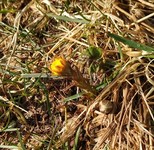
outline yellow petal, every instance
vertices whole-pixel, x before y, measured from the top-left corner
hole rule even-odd
[[[50,68],[51,72],[55,75],[60,75],[58,76],[62,75],[60,76],[65,75],[70,75],[70,66],[68,62],[63,58],[62,57],[59,57],[55,58],[55,59],[50,66]]]

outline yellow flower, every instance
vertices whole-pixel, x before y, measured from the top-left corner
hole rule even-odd
[[[60,76],[64,76],[70,78],[75,81],[75,82],[77,86],[86,90],[94,94],[95,96],[96,92],[96,89],[93,88],[85,78],[83,78],[82,74],[80,72],[76,66],[76,68],[74,71],[73,67],[72,69],[70,63],[65,59],[61,57],[57,57],[50,65],[49,68],[53,75]]]
[[[70,65],[65,59],[61,57],[59,57],[55,58],[55,59],[51,64],[49,69],[50,69],[53,74],[53,75],[60,76],[67,76],[71,75],[71,69]]]

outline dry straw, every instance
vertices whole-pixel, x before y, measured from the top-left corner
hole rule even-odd
[[[108,149],[117,150],[153,150],[154,148],[154,89],[154,53],[153,49],[154,37],[153,19],[154,15],[154,4],[153,0],[102,0],[68,1],[56,0],[32,0],[30,1],[2,1],[0,7],[0,113],[0,148],[15,149],[52,149],[75,150],[79,149],[92,150]],[[90,47],[94,47],[94,53],[89,55],[88,51]],[[54,76],[51,76],[49,70],[53,72]],[[53,63],[47,65],[50,59]],[[55,56],[65,56],[55,58]],[[95,54],[99,54],[98,58]]]

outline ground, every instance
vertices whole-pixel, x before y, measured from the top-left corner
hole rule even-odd
[[[74,0],[8,0],[0,2],[0,149],[46,150],[97,150],[101,149],[106,150],[132,150],[136,150],[141,149],[150,150],[154,149],[154,87],[154,30],[153,26],[154,22],[154,4],[153,0],[89,0],[78,1]]]

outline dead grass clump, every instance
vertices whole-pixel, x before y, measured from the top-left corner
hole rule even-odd
[[[152,150],[154,147],[154,96],[154,64],[153,59],[154,47],[154,30],[153,26],[154,20],[154,4],[152,0],[147,1],[141,0],[128,0],[122,1],[108,0],[102,1],[98,0],[94,1],[68,1],[33,0],[29,1],[2,1],[0,7],[0,102],[0,148],[15,149],[71,149],[75,150],[80,149],[94,150],[105,149],[141,149]],[[77,74],[73,73],[71,78],[66,75],[56,77],[51,75],[48,66],[57,55],[66,58],[72,68],[76,68]],[[96,91],[91,95],[89,89]],[[84,83],[88,83],[86,88]]]

